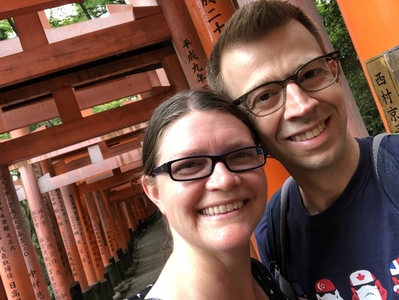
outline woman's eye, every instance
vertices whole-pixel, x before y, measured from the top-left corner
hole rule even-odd
[[[185,160],[174,163],[172,169],[173,173],[177,174],[193,174],[203,169],[206,164],[206,162],[202,160]]]

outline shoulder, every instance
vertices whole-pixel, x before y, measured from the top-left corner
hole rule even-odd
[[[382,147],[386,150],[391,152],[393,155],[398,156],[399,156],[399,134],[386,134],[381,141],[381,147]]]

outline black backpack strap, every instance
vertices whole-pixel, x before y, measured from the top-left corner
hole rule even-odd
[[[391,203],[395,210],[399,213],[399,198],[395,192],[399,183],[399,158],[395,156],[389,151],[383,147],[380,147],[380,143],[384,137],[390,135],[385,133],[383,133],[374,137],[372,146],[373,156],[373,161],[375,173],[385,193],[388,197]],[[390,134],[391,138],[395,138],[399,139],[399,135],[394,134]]]
[[[378,165],[378,155],[380,144],[383,138],[388,134],[384,133],[381,133],[383,134],[379,134],[374,137],[373,140],[372,146],[374,170],[378,180],[381,178],[379,178]]]
[[[267,228],[271,255],[275,260],[270,262],[270,269],[274,274],[275,278],[284,294],[290,299],[297,299],[291,285],[285,278],[285,263],[286,241],[287,214],[288,200],[288,194],[290,186],[293,181],[293,177],[289,177],[284,183],[281,189],[280,198],[275,201],[270,211],[269,220],[271,220]]]
[[[280,269],[281,265],[280,236],[280,213],[281,193],[280,197],[273,199],[276,201],[266,204],[271,206],[267,219],[268,219],[267,230],[267,237],[270,250],[270,263],[269,267],[272,273],[274,273],[276,268]]]
[[[273,277],[264,265],[259,261],[251,257],[251,268],[252,274],[258,283],[262,288],[268,296],[270,300],[285,300],[287,299],[281,291]]]

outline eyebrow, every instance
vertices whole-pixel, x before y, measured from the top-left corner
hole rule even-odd
[[[169,161],[182,158],[194,156],[207,156],[218,155],[226,153],[237,150],[243,148],[255,146],[257,146],[256,141],[252,138],[246,141],[242,141],[242,140],[235,142],[231,144],[225,144],[221,151],[217,151],[219,152],[213,154],[209,154],[209,150],[207,149],[201,148],[189,149],[178,152],[173,153],[174,158],[168,158],[167,162],[168,161]],[[250,143],[254,143],[251,146]]]
[[[283,78],[281,79],[274,79],[262,80],[250,86],[247,90],[247,91],[242,94],[243,95],[256,88],[264,84],[266,84],[270,82],[282,81],[286,78],[294,74],[302,67],[312,60],[324,54],[317,54],[317,55],[310,58],[308,58],[299,63],[295,69]]]

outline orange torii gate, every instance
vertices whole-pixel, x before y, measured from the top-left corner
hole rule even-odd
[[[360,61],[373,94],[376,104],[387,132],[399,133],[399,36],[397,30],[399,23],[399,2],[394,0],[377,1],[379,0],[359,1],[358,0],[348,1],[338,0],[339,7],[349,32]]]
[[[4,290],[0,289],[0,298],[19,299],[49,299],[41,270],[35,270],[41,289],[35,285],[21,249],[32,249],[31,241],[18,242],[15,221],[22,222],[22,217],[15,214],[10,202],[17,202],[17,195],[9,192],[12,182],[8,169],[10,165],[21,169],[24,184],[33,196],[29,203],[36,217],[37,228],[45,222],[40,195],[51,193],[57,214],[50,216],[59,221],[65,248],[69,249],[66,259],[71,271],[61,270],[61,250],[57,249],[49,221],[40,234],[46,249],[45,258],[49,260],[48,267],[57,299],[69,299],[73,297],[69,289],[77,283],[84,293],[98,293],[100,284],[108,278],[116,285],[122,278],[110,261],[118,262],[120,253],[128,250],[130,234],[155,211],[155,207],[142,196],[138,186],[130,184],[132,173],[140,173],[140,131],[156,106],[178,90],[206,87],[205,63],[213,44],[236,8],[230,1],[171,0],[130,0],[130,5],[113,5],[108,7],[110,15],[102,20],[93,20],[52,30],[42,10],[71,2],[67,0],[22,0],[17,3],[8,3],[0,8],[0,18],[14,18],[17,25],[20,48],[0,58],[0,66],[10,69],[9,76],[0,83],[0,101],[7,97],[1,94],[1,88],[14,87],[6,92],[9,99],[41,99],[18,106],[18,113],[10,108],[6,119],[0,112],[0,132],[22,128],[45,119],[60,117],[64,124],[32,134],[25,132],[23,136],[4,143],[0,146],[2,188],[0,195],[3,213],[0,219],[7,227],[0,228],[0,235],[8,238],[0,241],[2,264],[10,267],[0,270]],[[269,182],[269,198],[289,175],[276,160],[269,158],[265,167]],[[137,100],[127,101],[124,106],[96,115],[87,112],[94,106],[133,95],[137,96]],[[355,136],[366,135],[356,106],[348,102],[350,119],[348,125]],[[301,7],[323,28],[313,0],[290,1]],[[30,167],[39,163],[44,170],[43,175],[36,179]],[[120,61],[103,62],[106,57],[132,56]],[[15,87],[15,83],[35,79],[24,88]],[[66,72],[81,64],[85,66],[75,74]],[[240,6],[251,0],[237,0]],[[254,239],[252,255],[257,256]],[[79,37],[78,31],[84,31],[84,37]],[[328,36],[322,31],[328,45]]]

